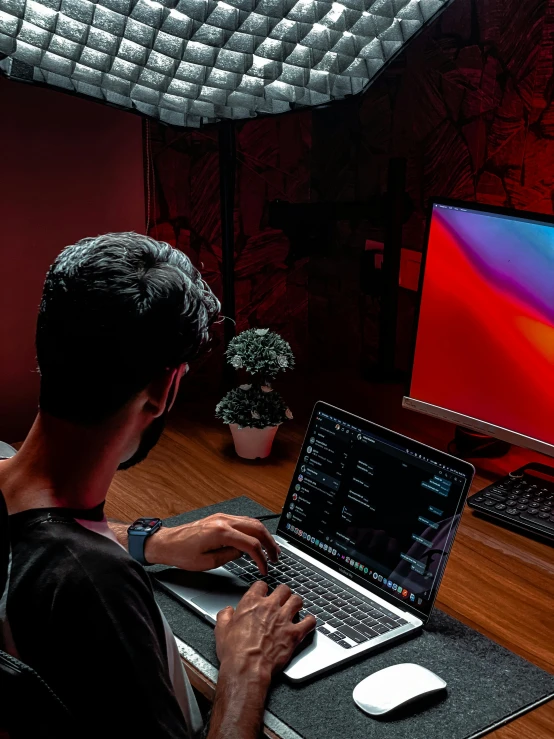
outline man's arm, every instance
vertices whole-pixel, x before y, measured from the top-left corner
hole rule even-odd
[[[293,623],[293,619],[302,607],[302,599],[297,595],[293,595],[287,586],[281,585],[267,598],[267,585],[259,581],[254,584],[240,602],[235,611],[231,606],[219,612],[215,632],[220,669],[207,739],[257,739],[262,728],[265,703],[273,675],[286,666],[297,646],[315,626],[314,616],[308,616],[299,623]],[[152,563],[187,565],[186,569],[209,569],[234,558],[244,551],[254,553],[267,573],[267,566],[262,547],[266,548],[272,558],[277,558],[278,546],[261,523],[253,519],[218,514],[185,526],[161,530],[149,538],[153,547],[145,552],[147,560]],[[123,546],[127,546],[127,525],[110,520],[109,525]],[[167,532],[166,538],[159,536],[163,531]]]
[[[209,731],[207,739],[257,739],[260,735],[263,722],[264,709],[270,682],[266,677],[262,679],[254,672],[247,669],[242,671],[230,669],[226,669],[222,667],[219,672],[215,698],[211,714]]]
[[[125,524],[114,519],[108,519],[107,523],[110,529],[115,535],[119,543],[128,551],[128,537],[127,530],[130,524]]]
[[[270,595],[266,597],[267,584],[256,581],[235,609],[228,607],[218,614],[216,628],[216,641],[220,667],[213,710],[211,717],[208,739],[257,739],[261,733],[265,702],[273,675],[286,666],[296,648],[316,624],[313,616],[308,616],[298,623],[293,623],[294,618],[302,606],[302,599],[297,595],[293,595],[287,586],[281,585]]]
[[[267,575],[267,557],[274,562],[278,560],[279,547],[265,526],[258,520],[247,517],[216,514],[195,522],[175,527],[163,527],[145,541],[145,559],[150,564],[160,564],[177,567],[190,571],[204,571],[218,567],[246,553],[253,559],[262,574]],[[128,540],[127,529],[129,525],[109,519],[108,525],[124,548],[128,550]]]

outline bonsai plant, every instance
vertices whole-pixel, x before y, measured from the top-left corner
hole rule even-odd
[[[269,455],[278,426],[287,419],[292,419],[292,414],[280,394],[274,390],[271,383],[278,373],[294,368],[294,357],[290,345],[276,333],[267,329],[252,328],[244,331],[231,340],[226,351],[227,361],[237,370],[245,370],[251,377],[250,383],[241,385],[227,393],[216,407],[216,416],[229,424],[238,456],[249,459],[263,458]]]

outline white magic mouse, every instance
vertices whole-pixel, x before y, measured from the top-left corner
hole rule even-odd
[[[356,685],[353,692],[353,698],[356,704],[365,712],[374,716],[380,716],[412,702],[431,695],[445,689],[448,683],[429,670],[416,664],[410,663],[389,666],[372,674]]]

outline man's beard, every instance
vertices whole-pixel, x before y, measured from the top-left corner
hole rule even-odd
[[[161,415],[154,419],[151,423],[145,430],[142,435],[138,448],[130,458],[118,465],[118,470],[126,470],[143,461],[148,455],[151,450],[158,442],[164,430],[167,413],[166,409]]]

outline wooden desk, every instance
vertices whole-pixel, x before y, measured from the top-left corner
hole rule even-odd
[[[554,673],[554,548],[480,519],[466,507],[436,604],[441,609],[549,672]],[[273,455],[268,460],[249,463],[238,459],[234,453],[228,429],[188,407],[174,416],[159,444],[145,463],[115,477],[106,508],[107,514],[128,522],[141,515],[169,516],[240,495],[246,495],[277,512],[283,504],[303,437],[304,421],[282,427],[279,431]],[[554,701],[490,734],[495,739],[552,739],[554,735]],[[407,424],[395,419],[387,424],[442,448],[451,429],[444,424],[410,413]],[[481,488],[499,476],[540,456],[517,450],[504,459],[489,462],[477,475],[473,490]],[[215,686],[187,665],[194,686],[210,699]]]

